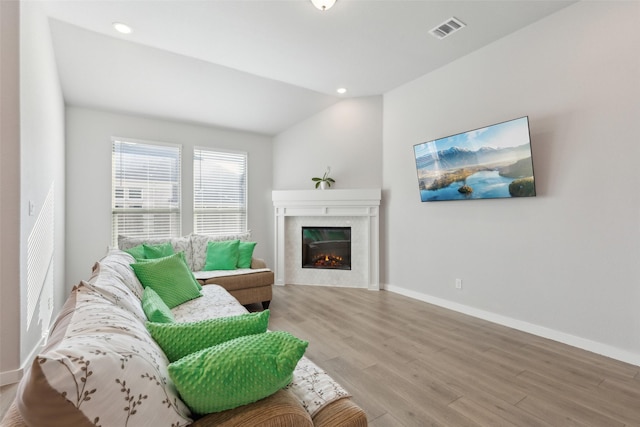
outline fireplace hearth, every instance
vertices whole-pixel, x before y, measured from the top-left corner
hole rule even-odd
[[[351,227],[323,227],[304,226],[302,229],[302,268],[334,269],[347,270],[351,270]]]

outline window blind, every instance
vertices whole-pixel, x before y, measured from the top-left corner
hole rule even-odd
[[[206,149],[195,147],[194,155],[194,232],[201,234],[219,234],[243,232],[247,230],[247,153]]]
[[[117,235],[148,238],[159,237],[177,237],[181,235],[181,146],[169,144],[153,143],[113,138],[112,143],[112,244],[117,245]]]

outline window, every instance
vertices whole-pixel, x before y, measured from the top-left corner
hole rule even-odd
[[[244,232],[247,228],[247,154],[243,152],[237,152],[194,148],[194,232],[202,234],[218,234]]]
[[[142,189],[137,188],[135,189],[129,189],[129,198],[132,199],[142,199]]]
[[[113,138],[112,143],[112,243],[117,246],[117,235],[125,235],[129,237],[177,237],[181,235],[181,146],[119,139]]]

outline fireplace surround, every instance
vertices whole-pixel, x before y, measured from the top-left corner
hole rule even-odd
[[[293,284],[356,287],[379,290],[379,209],[381,194],[381,189],[353,189],[346,190],[331,189],[327,190],[295,190],[273,191],[272,196],[275,213],[275,285]],[[302,268],[302,228],[311,226],[335,228],[350,227],[351,233],[351,270],[333,269]]]

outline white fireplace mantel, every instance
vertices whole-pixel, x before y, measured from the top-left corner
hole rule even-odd
[[[286,284],[285,271],[285,253],[286,237],[285,217],[361,217],[367,222],[366,243],[365,247],[368,252],[364,258],[366,260],[363,273],[365,275],[368,289],[373,290],[379,290],[379,208],[381,197],[381,189],[328,189],[326,190],[289,190],[273,191],[272,196],[275,212],[275,285],[282,285]]]

